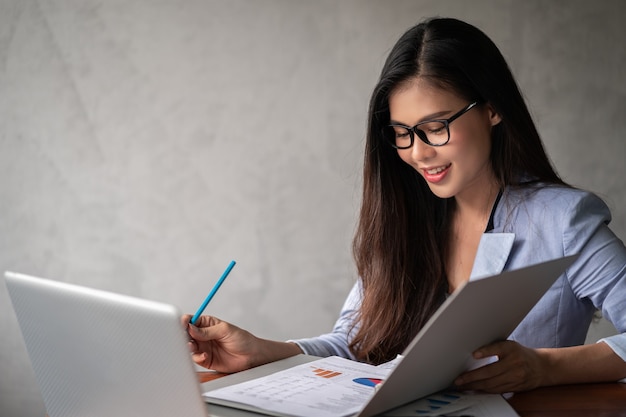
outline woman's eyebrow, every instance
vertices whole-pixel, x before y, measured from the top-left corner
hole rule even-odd
[[[441,111],[431,114],[425,116],[419,120],[416,124],[422,123],[422,122],[436,119],[440,119],[444,116],[452,112],[452,111],[448,110],[446,111]],[[397,124],[406,126],[410,126],[404,123],[391,119],[390,122],[392,124]]]

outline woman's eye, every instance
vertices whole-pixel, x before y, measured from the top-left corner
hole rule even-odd
[[[427,122],[421,125],[420,124],[420,129],[427,133],[429,135],[436,135],[443,134],[446,132],[446,128],[444,123],[438,122]]]

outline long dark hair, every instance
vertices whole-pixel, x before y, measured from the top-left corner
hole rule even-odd
[[[358,359],[379,364],[401,352],[444,300],[447,287],[445,264],[449,235],[449,218],[455,200],[438,198],[430,190],[420,174],[401,160],[394,149],[385,142],[383,129],[390,121],[388,97],[400,84],[417,76],[437,87],[448,90],[470,101],[488,102],[503,120],[492,129],[491,165],[500,186],[517,186],[529,178],[538,182],[564,184],[551,165],[523,98],[504,58],[496,46],[482,31],[471,25],[455,19],[437,18],[427,20],[408,30],[398,41],[390,52],[370,101],[367,139],[364,162],[362,207],[353,245],[354,256],[363,288],[362,304],[358,312],[355,335],[349,346]]]

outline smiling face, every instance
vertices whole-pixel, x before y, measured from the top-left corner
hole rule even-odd
[[[482,195],[497,183],[489,158],[491,149],[491,128],[501,121],[500,117],[487,103],[476,106],[449,124],[450,138],[448,143],[439,147],[431,146],[423,142],[416,135],[412,148],[396,150],[401,159],[421,174],[434,194],[441,198],[455,197],[457,201],[466,197],[474,198]],[[469,102],[453,93],[431,85],[418,77],[401,85],[389,96],[390,122],[410,126],[429,120],[438,119],[446,119],[468,106]]]

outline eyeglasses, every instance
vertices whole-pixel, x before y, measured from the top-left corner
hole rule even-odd
[[[390,124],[385,131],[385,136],[388,140],[391,146],[397,149],[408,149],[413,147],[415,134],[425,143],[431,146],[442,146],[448,143],[450,138],[449,124],[480,103],[475,101],[449,118],[445,119],[430,120],[421,122],[412,127],[399,124]]]

